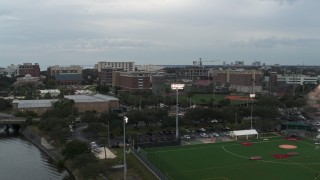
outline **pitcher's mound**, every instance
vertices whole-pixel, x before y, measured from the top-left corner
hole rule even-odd
[[[294,145],[283,144],[278,146],[280,147],[278,148],[289,149],[295,149],[298,147]]]

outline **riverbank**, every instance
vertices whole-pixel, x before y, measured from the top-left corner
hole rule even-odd
[[[31,142],[43,152],[46,154],[57,163],[61,162],[63,158],[59,150],[58,150],[52,146],[43,138],[38,134],[29,126],[20,131],[24,136],[27,139]],[[71,177],[76,180],[78,180],[78,179],[73,172],[72,168],[68,167],[68,165],[65,165],[66,170],[69,172],[70,177]]]

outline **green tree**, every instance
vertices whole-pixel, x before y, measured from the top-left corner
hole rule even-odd
[[[50,93],[49,92],[44,95],[44,99],[51,99],[52,98]]]
[[[109,86],[99,84],[99,85],[96,86],[96,91],[102,94],[108,94],[109,90],[110,90],[109,87]]]
[[[98,178],[102,172],[103,173],[106,170],[104,169],[103,169],[100,163],[87,163],[85,167],[81,168],[80,171],[81,176],[85,179],[98,179]]]
[[[2,98],[0,98],[0,111],[6,110],[12,107],[11,103],[9,103],[11,102]]]
[[[48,76],[47,76],[44,82],[46,89],[53,89],[57,88],[57,83],[52,77]]]
[[[44,118],[39,121],[38,125],[39,129],[45,132],[52,138],[62,143],[66,142],[65,141],[65,137],[69,131],[69,125],[65,119],[56,117],[51,117],[49,118]]]
[[[228,99],[223,99],[218,102],[220,106],[229,106],[231,103],[232,102]]]
[[[96,112],[97,111],[87,111],[83,113],[82,113],[80,118],[82,122],[98,122],[99,120],[98,116]]]
[[[6,76],[1,74],[0,77],[0,89],[1,91],[5,90],[9,90],[12,85],[14,84],[15,80],[15,78],[10,78]]]
[[[78,111],[76,107],[75,108],[75,104],[74,100],[64,99],[59,99],[59,100],[53,103],[53,110],[49,111],[48,111],[50,117],[58,117],[65,118],[70,116],[71,115],[77,115],[78,113]],[[49,115],[48,114],[44,114],[47,115]]]
[[[64,154],[65,159],[73,159],[77,156],[81,154],[85,153],[89,151],[89,146],[84,142],[78,140],[74,140],[74,141],[69,142],[65,147],[62,152],[63,156]]]
[[[94,154],[89,151],[85,151],[85,152],[74,157],[73,161],[72,162],[72,167],[76,169],[78,169],[85,168],[87,164],[92,163],[97,163],[98,161],[98,160]]]

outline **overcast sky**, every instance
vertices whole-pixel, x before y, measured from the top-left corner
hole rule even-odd
[[[42,67],[52,65],[69,65],[73,64],[92,65],[100,61],[133,61],[137,64],[153,64],[157,65],[170,64],[190,64],[201,57],[205,60],[216,60],[216,62],[207,62],[207,64],[220,64],[224,61],[230,63],[237,60],[250,64],[254,61],[260,61],[270,65],[278,63],[284,65],[320,65],[320,55],[319,51],[320,43],[320,0],[314,0],[53,0],[0,0],[0,66],[5,67],[11,64],[20,64],[25,62],[39,63]]]

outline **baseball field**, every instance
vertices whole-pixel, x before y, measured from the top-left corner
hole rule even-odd
[[[319,146],[314,140],[278,137],[271,138],[255,139],[248,140],[224,142],[208,144],[188,145],[183,146],[154,148],[144,149],[144,153],[148,160],[162,172],[168,179],[175,180],[193,180],[197,179],[210,180],[240,180],[257,179],[262,180],[279,179],[320,179],[320,153]]]

